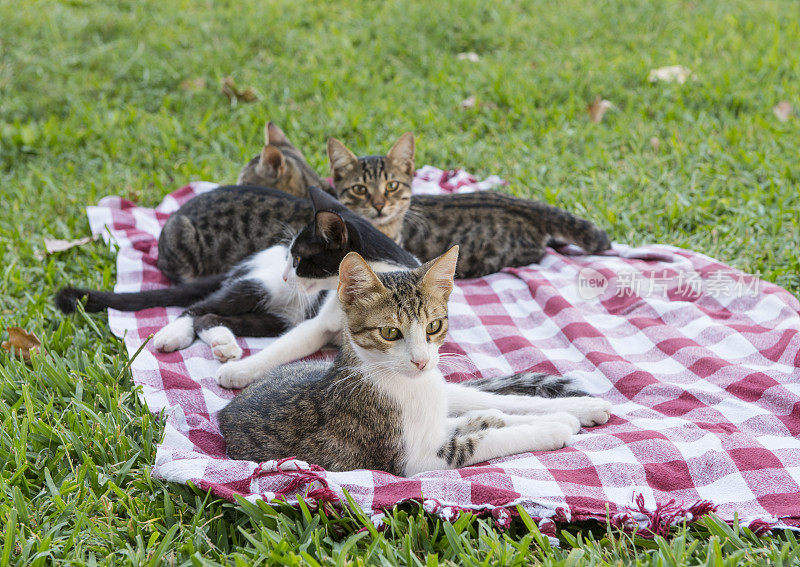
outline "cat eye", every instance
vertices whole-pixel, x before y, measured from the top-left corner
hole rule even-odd
[[[386,183],[386,190],[390,192],[396,191],[396,190],[400,188],[400,182],[395,180],[392,180]]]
[[[426,333],[429,335],[435,334],[440,331],[442,327],[442,323],[441,319],[432,321],[427,325],[426,329]]]
[[[379,330],[380,336],[385,340],[389,341],[393,341],[397,340],[402,337],[402,335],[399,329],[392,327],[381,327]]]
[[[300,260],[300,258],[301,257],[297,256],[293,258],[293,267],[296,268],[298,267]]]
[[[367,194],[367,187],[363,185],[354,185],[350,187],[350,190],[356,195],[362,196]]]

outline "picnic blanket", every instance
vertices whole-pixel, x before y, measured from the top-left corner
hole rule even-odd
[[[150,410],[165,416],[165,433],[152,470],[153,477],[200,486],[224,498],[273,499],[344,502],[344,489],[379,525],[382,511],[406,500],[422,502],[426,510],[451,520],[463,510],[492,515],[500,525],[507,523],[518,504],[539,521],[544,534],[555,535],[555,522],[593,518],[661,534],[673,523],[692,520],[711,510],[730,523],[737,512],[741,523],[755,530],[800,526],[800,349],[800,303],[789,292],[698,253],[666,246],[615,247],[602,256],[571,255],[550,250],[540,263],[457,283],[450,300],[450,332],[442,351],[465,355],[444,369],[450,381],[530,370],[573,376],[587,391],[613,402],[613,417],[606,425],[584,431],[562,450],[515,455],[456,470],[431,471],[403,479],[380,471],[327,472],[314,464],[292,459],[259,463],[228,460],[215,415],[235,394],[218,386],[212,376],[219,364],[201,341],[175,353],[157,353],[149,342],[130,365],[133,379]],[[165,197],[154,211],[117,197],[107,197],[87,210],[92,230],[118,247],[116,291],[132,291],[168,285],[156,267],[157,237],[165,219],[185,201],[216,184],[195,182]],[[133,356],[150,335],[180,313],[179,308],[156,308],[133,313],[109,310],[109,325]],[[480,181],[462,171],[443,171],[427,166],[416,173],[414,192],[435,193],[484,189],[500,180]],[[246,357],[272,339],[241,338]]]

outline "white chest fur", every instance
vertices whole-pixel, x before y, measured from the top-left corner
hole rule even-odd
[[[384,376],[376,386],[394,400],[401,412],[402,434],[405,462],[405,474],[409,476],[422,471],[440,468],[441,464],[435,455],[446,439],[447,400],[444,387],[445,381],[439,370],[434,368],[423,374],[413,378],[400,375],[396,376]]]

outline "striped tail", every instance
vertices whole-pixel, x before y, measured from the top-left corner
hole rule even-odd
[[[587,396],[588,394],[576,387],[570,379],[538,373],[524,372],[509,376],[493,378],[485,378],[469,381],[464,384],[486,392],[504,395],[522,395],[549,398],[559,398],[566,397]]]

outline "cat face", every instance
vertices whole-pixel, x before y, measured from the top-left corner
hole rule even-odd
[[[439,349],[445,339],[448,327],[447,303],[452,287],[459,247],[455,246],[442,256],[414,270],[375,274],[361,257],[354,253],[347,254],[339,269],[338,295],[347,319],[346,330],[355,352],[364,363],[378,370],[377,374],[390,374],[416,378],[438,366]]]
[[[409,132],[402,135],[385,156],[370,156],[358,158],[339,141],[333,138],[328,140],[328,152],[335,191],[340,201],[348,208],[366,218],[377,227],[399,221],[408,209],[411,195],[411,187],[414,171],[414,136]]]
[[[318,178],[308,165],[304,156],[289,140],[281,129],[269,121],[265,127],[265,144],[260,154],[252,159],[241,171],[236,184],[272,187],[297,196],[306,196],[309,181],[317,182]]]

